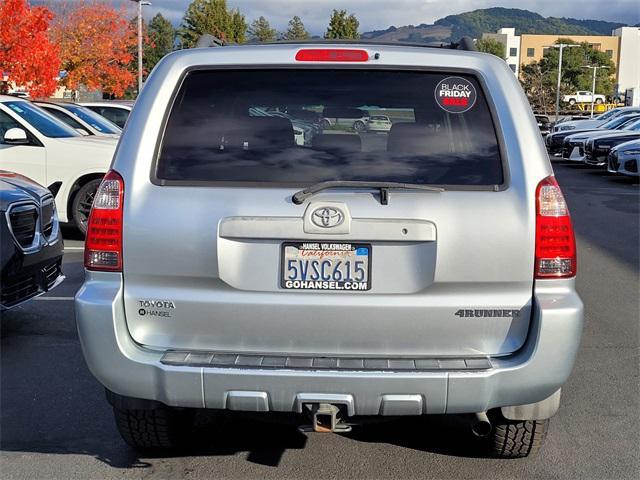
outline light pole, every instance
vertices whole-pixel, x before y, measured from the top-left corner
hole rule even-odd
[[[575,44],[567,44],[561,43],[557,44],[545,46],[547,48],[558,48],[559,50],[558,72],[557,77],[557,87],[555,107],[555,123],[559,122],[558,121],[559,111],[560,95],[561,73],[563,56],[563,52],[564,48],[577,47],[581,45]]]
[[[590,117],[592,120],[594,112],[595,92],[595,86],[597,71],[599,69],[606,69],[610,67],[603,65],[585,65],[581,68],[588,68],[592,69],[593,74],[592,79],[592,83],[591,96],[592,96]]]
[[[151,2],[143,0],[130,0],[137,3],[138,5],[137,23],[138,29],[138,96],[140,93],[143,85],[142,76],[143,67],[142,66],[142,58],[143,54],[142,49],[142,7],[144,6],[151,5]]]

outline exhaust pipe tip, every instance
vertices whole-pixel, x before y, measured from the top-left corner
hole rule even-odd
[[[475,414],[475,419],[471,426],[472,433],[476,436],[480,438],[484,438],[490,435],[492,429],[492,425],[487,416],[485,412],[479,412]]]

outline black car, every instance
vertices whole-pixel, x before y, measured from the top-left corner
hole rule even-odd
[[[548,116],[544,115],[540,115],[536,114],[535,117],[540,131],[543,136],[547,134],[551,131],[552,125],[552,124]]]
[[[0,310],[5,310],[53,289],[64,279],[61,270],[63,251],[63,242],[59,226],[54,200],[49,190],[23,176],[0,170]]]
[[[563,148],[568,148],[564,141],[568,136],[580,133],[605,131],[619,129],[630,123],[634,119],[638,117],[638,112],[631,112],[622,114],[597,127],[587,128],[582,129],[578,128],[571,130],[563,130],[550,133],[546,136],[545,141],[549,153],[554,154],[563,152],[563,158],[568,158],[563,151]]]
[[[636,121],[622,130],[615,131],[608,135],[600,136],[588,140],[585,144],[585,163],[592,165],[603,166],[607,165],[607,158],[611,149],[617,145],[633,140],[640,139],[640,119]]]
[[[609,133],[624,132],[627,127],[635,123],[640,118],[640,114],[636,112],[628,115],[622,115],[609,122],[610,126],[607,128],[601,128],[594,130],[580,131],[572,135],[566,136],[563,141],[562,154],[562,159],[569,159],[575,147],[579,148],[579,155],[584,157],[584,146],[586,142],[591,136],[595,137]]]

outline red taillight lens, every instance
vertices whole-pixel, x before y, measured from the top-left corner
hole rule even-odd
[[[535,254],[535,279],[559,278],[575,277],[577,268],[575,238],[571,220],[565,200],[559,186],[556,181],[554,176],[549,176],[539,183],[536,190],[536,231]]]
[[[365,62],[369,60],[369,56],[366,50],[352,49],[302,49],[297,52],[295,57],[296,61],[338,62]]]
[[[109,171],[103,179],[96,193],[89,218],[85,244],[85,269],[99,271],[122,271],[122,231],[123,209],[124,181],[116,171]]]

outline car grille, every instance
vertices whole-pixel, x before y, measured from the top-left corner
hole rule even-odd
[[[32,297],[39,293],[47,291],[52,288],[62,273],[61,268],[61,259],[50,264],[31,274],[19,276],[9,276],[1,281],[0,296],[0,304],[5,307],[11,307]]]
[[[584,150],[587,155],[591,153],[593,149],[593,143],[591,142],[587,142],[584,147]]]
[[[24,205],[20,205],[11,209],[9,213],[9,219],[11,230],[15,239],[22,248],[26,249],[32,246],[35,240],[38,218],[38,207],[34,204],[28,204]]]
[[[10,278],[3,280],[0,295],[0,302],[3,306],[8,307],[12,306],[37,294],[39,290],[35,275],[29,275],[14,278]]]
[[[44,283],[46,284],[47,290],[52,287],[57,279],[61,273],[61,262],[59,261],[55,263],[45,267],[41,270],[44,275]]]
[[[43,202],[41,211],[42,221],[42,230],[45,237],[49,238],[54,230],[55,213],[54,202],[51,197]]]
[[[619,169],[620,164],[618,159],[617,152],[610,152],[608,160],[610,169],[616,171]]]
[[[53,197],[47,196],[40,205],[30,201],[10,205],[7,212],[7,219],[10,230],[16,242],[25,252],[29,253],[39,248],[43,237],[46,242],[55,243],[59,235],[59,229],[57,216]]]
[[[634,160],[627,161],[625,164],[625,169],[630,172],[634,173],[638,173],[638,164],[637,160],[633,159]]]

